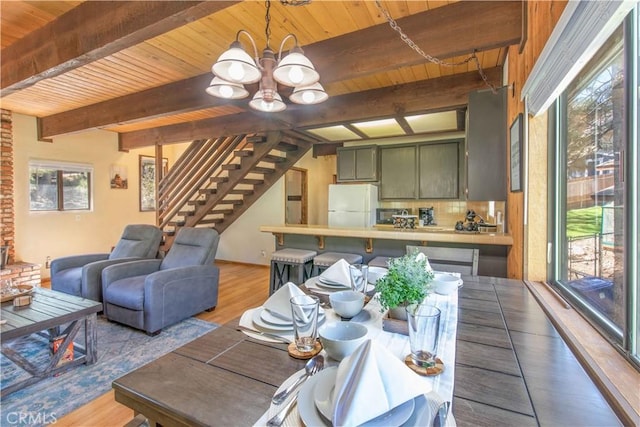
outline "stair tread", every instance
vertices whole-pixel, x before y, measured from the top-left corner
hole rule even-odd
[[[277,163],[286,161],[286,158],[287,157],[268,154],[263,157],[262,158],[263,161]]]
[[[264,180],[260,179],[256,179],[246,178],[240,181],[241,184],[260,184],[264,183]]]
[[[276,172],[274,168],[263,167],[257,166],[252,169],[252,172],[264,174],[272,173]]]

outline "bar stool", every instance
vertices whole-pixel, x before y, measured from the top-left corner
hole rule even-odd
[[[335,252],[326,252],[316,256],[313,260],[313,268],[314,276],[318,275],[339,260],[344,259],[350,264],[362,263],[363,258],[361,255],[355,254]]]
[[[273,252],[271,259],[271,267],[269,295],[271,295],[284,284],[291,280],[292,275],[291,272],[292,266],[297,270],[297,274],[293,280],[295,284],[300,285],[304,283],[311,275],[313,267],[313,260],[317,253],[316,251],[290,248],[286,248]]]
[[[377,267],[388,268],[388,261],[394,258],[395,257],[385,256],[379,256],[374,258],[368,262],[368,266],[373,267]]]

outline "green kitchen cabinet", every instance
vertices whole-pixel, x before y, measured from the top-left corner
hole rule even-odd
[[[341,147],[337,149],[337,182],[343,182],[358,181],[369,182],[378,180],[377,166],[378,160],[378,148],[375,144],[369,146],[347,147]]]
[[[507,125],[506,121],[507,95],[507,88],[501,88],[495,94],[488,90],[472,92],[469,95],[467,132],[467,199],[478,201],[505,201],[507,196]]]
[[[458,199],[460,195],[460,183],[462,140],[452,140],[394,146],[380,146],[380,200],[409,199]]]
[[[417,176],[416,145],[404,145],[400,146],[380,146],[380,200],[406,199],[415,199],[417,194]]]
[[[460,144],[457,142],[442,142],[444,143],[424,144],[418,146],[419,175],[418,188],[418,199],[455,199],[459,198],[460,192]]]

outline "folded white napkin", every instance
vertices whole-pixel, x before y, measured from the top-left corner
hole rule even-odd
[[[345,259],[340,259],[321,273],[319,277],[335,283],[343,284],[346,286],[351,287],[351,280],[349,270],[349,264]]]
[[[425,269],[428,271],[433,273],[433,270],[428,260],[428,258],[425,254],[421,252],[416,255],[416,260],[421,261],[419,260],[424,260],[426,264]]]
[[[265,302],[262,306],[272,314],[285,320],[292,321],[291,308],[290,299],[295,296],[306,295],[298,286],[291,282],[288,282],[279,289],[270,297]]]
[[[387,412],[405,402],[429,391],[429,386],[418,380],[415,373],[383,346],[371,340],[367,340],[350,355],[341,362],[338,369],[333,397],[333,418],[332,422],[334,426],[354,426],[362,424]]]

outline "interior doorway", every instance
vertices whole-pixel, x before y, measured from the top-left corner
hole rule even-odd
[[[290,168],[285,174],[285,224],[308,224],[307,207],[307,170],[299,168]]]

